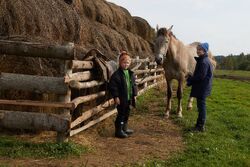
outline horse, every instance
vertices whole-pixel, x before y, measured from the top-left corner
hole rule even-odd
[[[169,114],[171,110],[172,85],[172,80],[175,79],[178,81],[177,96],[178,100],[177,115],[178,117],[182,117],[182,107],[181,102],[182,104],[183,89],[185,81],[188,76],[193,74],[195,68],[196,62],[194,58],[198,56],[196,52],[196,49],[200,42],[195,42],[191,44],[184,45],[182,41],[178,40],[172,32],[173,25],[169,28],[163,28],[157,29],[157,33],[156,38],[154,42],[154,50],[155,60],[158,65],[162,65],[164,69],[165,73],[165,77],[167,84],[167,103],[165,115],[166,118],[169,118]],[[213,65],[215,70],[216,62],[213,57],[211,52],[209,50],[208,55],[209,59]],[[192,109],[193,98],[189,97],[187,109],[190,110]]]

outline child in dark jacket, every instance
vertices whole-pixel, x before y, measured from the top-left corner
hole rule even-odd
[[[135,78],[132,71],[129,68],[129,67],[131,63],[131,59],[129,55],[125,52],[122,52],[119,56],[119,68],[112,74],[109,85],[109,89],[111,94],[114,99],[116,106],[117,104],[117,109],[118,113],[115,122],[115,136],[119,138],[125,138],[129,135],[133,133],[133,130],[129,129],[128,128],[128,120],[130,112],[130,105],[134,106],[135,108],[135,96],[137,96],[137,87],[135,83]]]
[[[202,43],[197,46],[197,53],[199,57],[195,57],[195,58],[197,62],[193,76],[188,77],[187,82],[187,86],[192,86],[190,97],[196,97],[197,101],[197,105],[198,111],[199,112],[195,128],[194,130],[197,131],[204,131],[205,129],[206,115],[206,97],[210,95],[212,87],[213,67],[208,57],[208,51],[209,47],[208,43]]]

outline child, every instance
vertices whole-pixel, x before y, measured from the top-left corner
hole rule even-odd
[[[208,43],[202,43],[197,46],[197,53],[199,57],[194,57],[197,62],[193,76],[188,77],[187,82],[187,86],[192,86],[190,97],[196,97],[197,99],[197,104],[198,112],[199,112],[195,128],[194,129],[195,131],[199,131],[203,132],[205,130],[206,114],[206,97],[210,95],[212,87],[213,67],[209,59],[208,58],[208,53],[209,47]]]
[[[117,109],[118,113],[115,122],[115,136],[119,138],[125,138],[129,135],[133,133],[133,130],[129,129],[128,130],[128,125],[127,125],[130,112],[130,105],[134,106],[135,108],[135,96],[137,96],[137,87],[135,83],[135,78],[132,71],[129,68],[129,67],[131,63],[131,59],[129,55],[125,52],[123,51],[119,56],[119,66],[118,70],[115,71],[111,77],[109,85],[110,92],[117,106]]]

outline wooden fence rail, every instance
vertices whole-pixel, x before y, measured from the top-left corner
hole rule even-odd
[[[73,60],[75,55],[74,43],[69,43],[65,45],[52,45],[37,43],[28,42],[14,41],[4,40],[0,40],[0,53],[2,54],[19,56],[24,57],[28,57],[47,58],[53,58],[65,60]]]
[[[49,101],[19,100],[0,99],[0,104],[6,106],[23,106],[57,108],[61,110],[56,114],[47,112],[43,113],[19,111],[6,110],[0,110],[0,126],[6,128],[34,129],[41,130],[57,131],[57,142],[67,141],[68,137],[77,134],[82,131],[113,115],[117,111],[112,107],[114,103],[113,99],[107,98],[108,92],[106,92],[107,82],[97,78],[100,78],[95,72],[96,67],[93,59],[96,55],[101,54],[98,50],[94,49],[90,51],[96,53],[83,60],[76,60],[77,55],[75,51],[74,44],[60,45],[50,45],[26,42],[0,40],[0,55],[14,55],[24,57],[36,57],[60,59],[65,60],[64,69],[64,77],[56,77],[29,75],[24,74],[2,73],[0,75],[0,91],[13,90],[19,90],[43,94],[46,93],[55,93],[58,97],[58,101],[54,102]],[[163,69],[157,67],[156,62],[150,62],[149,59],[140,59],[137,56],[136,59],[132,59],[133,67],[132,67],[137,77],[137,83],[140,89],[139,94],[140,94],[162,82],[163,73]],[[73,115],[77,112],[79,112],[78,116],[73,121],[72,113]],[[73,93],[76,89],[79,93],[76,97]],[[97,105],[90,107],[89,105],[90,101]],[[96,119],[92,120],[94,115]]]
[[[64,94],[66,93],[68,89],[67,85],[66,85],[63,77],[60,78],[56,77],[41,76],[29,75],[20,74],[4,73],[0,73],[0,90],[9,90],[13,89],[40,93],[49,93]]]

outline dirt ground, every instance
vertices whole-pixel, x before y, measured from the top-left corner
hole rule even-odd
[[[157,111],[157,104],[149,104],[152,106],[152,110],[148,113],[141,114],[133,113],[130,118],[129,123],[130,127],[134,129],[135,133],[128,138],[124,139],[119,139],[114,137],[114,126],[113,124],[115,117],[109,118],[101,123],[69,139],[74,142],[86,145],[92,150],[87,153],[75,158],[69,158],[61,160],[51,158],[41,159],[12,159],[0,158],[0,164],[7,164],[11,166],[52,166],[50,167],[61,166],[91,166],[96,167],[103,166],[117,166],[115,165],[123,166],[137,163],[141,164],[147,160],[158,159],[165,160],[172,156],[170,155],[184,149],[183,139],[182,138],[180,128],[172,123],[171,120],[164,119]],[[54,135],[43,134],[45,135],[34,136],[22,135],[18,137],[25,140],[38,141],[38,140],[45,141],[55,140]],[[140,111],[133,110],[133,112],[138,112]]]

